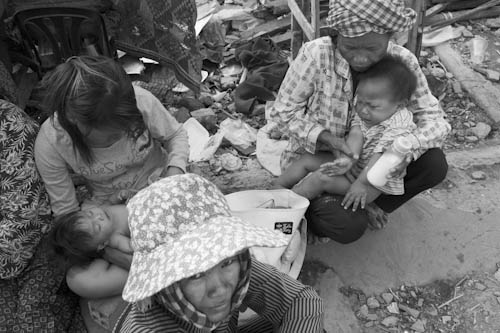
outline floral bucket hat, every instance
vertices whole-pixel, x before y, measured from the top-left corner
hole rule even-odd
[[[225,259],[234,255],[245,249],[254,246],[279,247],[288,245],[288,238],[280,232],[255,226],[237,217],[232,216],[226,198],[215,185],[202,177],[194,174],[186,174],[164,178],[137,193],[127,204],[129,215],[129,225],[131,233],[131,242],[134,253],[128,277],[123,293],[123,298],[129,302],[135,302],[151,296],[178,281],[196,274],[207,271]]]

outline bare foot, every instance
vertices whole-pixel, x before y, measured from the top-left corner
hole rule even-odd
[[[327,176],[336,176],[345,174],[352,166],[353,162],[351,158],[344,156],[342,156],[332,162],[328,162],[321,165],[319,169],[318,168],[319,172]]]
[[[321,173],[317,171],[311,172],[292,188],[294,192],[306,198],[311,200],[318,196],[323,192],[322,186],[323,180],[320,178],[325,177]]]
[[[368,227],[373,230],[378,230],[384,228],[387,224],[389,220],[388,214],[379,207],[374,203],[371,203],[367,205],[365,209],[368,217]]]

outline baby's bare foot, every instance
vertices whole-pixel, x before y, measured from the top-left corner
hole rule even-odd
[[[323,181],[321,178],[322,175],[317,170],[308,174],[307,176],[303,178],[300,182],[293,186],[292,191],[308,199],[313,199],[319,195],[323,192],[322,185]]]
[[[319,169],[318,168],[319,172],[327,176],[336,176],[345,174],[352,166],[353,162],[351,158],[344,156],[342,156],[332,162],[328,162],[321,165]]]

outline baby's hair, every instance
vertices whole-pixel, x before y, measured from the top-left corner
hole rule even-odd
[[[122,130],[135,139],[144,132],[145,126],[142,115],[137,107],[135,95],[131,81],[119,63],[110,58],[102,56],[80,56],[70,58],[45,75],[41,84],[44,93],[43,108],[52,118],[57,113],[58,120],[62,127],[71,137],[74,149],[78,152],[87,163],[93,162],[94,156],[84,139],[84,135],[76,125],[75,121],[87,128],[98,128],[109,127]]]
[[[60,216],[55,219],[53,227],[51,231],[50,238],[55,253],[63,258],[69,266],[78,265],[82,266],[90,263],[95,258],[100,258],[100,252],[95,249],[91,249],[88,244],[92,241],[92,235],[82,230],[81,225],[83,223],[81,211],[75,211]]]
[[[359,75],[359,81],[370,79],[377,79],[382,78],[387,79],[391,87],[391,91],[393,95],[394,101],[400,102],[404,101],[408,101],[415,90],[417,85],[417,77],[404,62],[400,57],[392,55],[386,55],[381,60]]]

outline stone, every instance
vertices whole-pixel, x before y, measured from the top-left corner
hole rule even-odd
[[[387,306],[387,310],[391,313],[395,314],[399,314],[399,308],[397,303],[395,302],[393,302]]]
[[[434,62],[436,62],[440,60],[438,55],[434,55],[430,57],[429,60],[429,61]]]
[[[500,28],[500,18],[490,18],[492,19],[488,19],[485,21],[485,25],[490,28]]]
[[[494,31],[494,35],[496,36],[500,36],[500,29],[498,29]]]
[[[487,137],[491,130],[491,126],[490,125],[483,122],[478,122],[474,127],[470,129],[470,132],[474,134],[478,139],[484,139]]]
[[[430,74],[435,77],[438,78],[442,78],[446,77],[446,73],[442,68],[436,67],[432,67],[430,70]]]
[[[483,291],[487,289],[487,287],[483,284],[479,282],[477,282],[474,284],[474,288],[478,290]]]
[[[454,93],[458,94],[462,94],[463,92],[462,88],[461,83],[457,81],[453,81],[452,84],[452,88]]]
[[[368,321],[370,322],[366,322],[364,326],[367,328],[373,327],[374,326],[374,322],[372,321]]]
[[[367,317],[369,313],[368,306],[366,304],[361,306],[359,311],[360,317],[361,315],[364,319],[365,318]]]
[[[413,318],[417,319],[419,317],[420,313],[421,312],[417,310],[409,307],[403,304],[399,304],[399,309],[406,312],[406,313],[410,314]]]
[[[425,50],[421,50],[420,55],[420,56],[425,58],[426,57],[430,54]]]
[[[411,327],[411,329],[417,332],[425,332],[425,324],[423,320],[417,320]]]
[[[416,293],[412,290],[411,289],[410,294],[413,298],[417,298],[417,297]]]
[[[452,320],[451,316],[445,315],[447,316],[442,316],[441,319],[444,324],[445,324]]]
[[[368,308],[373,309],[379,308],[380,307],[380,303],[378,301],[375,297],[369,297],[367,300],[367,304]]]
[[[471,173],[471,178],[475,180],[483,180],[487,178],[485,173],[482,171],[475,171]]]
[[[393,316],[389,316],[385,318],[384,318],[381,323],[383,325],[386,327],[391,327],[396,326],[399,321],[399,319],[397,317]]]
[[[427,313],[432,316],[437,316],[438,314],[438,312],[436,308],[435,307],[431,307],[425,311],[427,312]]]
[[[192,111],[204,108],[206,106],[199,100],[194,98],[188,97],[184,97],[177,101],[176,106],[180,107],[184,107],[188,109],[190,111]]]
[[[500,74],[499,72],[494,70],[487,69],[485,70],[487,79],[494,81],[499,81],[500,79]]]
[[[191,116],[200,122],[208,131],[215,130],[217,129],[217,117],[214,111],[210,108],[202,108],[195,111],[191,111]]]
[[[374,313],[373,314],[369,314],[365,317],[367,320],[374,321],[378,320],[378,315]]]
[[[467,38],[471,38],[475,36],[474,35],[471,31],[467,29],[463,29],[462,32],[462,36]]]
[[[174,117],[179,123],[183,123],[188,120],[191,116],[189,111],[187,108],[183,107],[175,108],[177,107],[169,107],[168,110]]]
[[[469,136],[465,136],[465,141],[469,143],[474,143],[478,141],[479,141],[478,137],[474,136],[475,135],[471,135]]]
[[[495,279],[500,282],[500,269],[498,269],[494,274]],[[500,296],[500,291],[499,293],[498,291],[494,293],[496,297],[497,296]]]
[[[394,297],[391,293],[384,293],[381,295],[383,299],[386,304],[390,304],[392,301]]]
[[[418,308],[419,307],[422,307],[424,302],[424,299],[422,298],[420,298],[417,303]]]
[[[209,107],[214,103],[214,99],[212,97],[208,95],[204,95],[199,97],[200,102],[202,102],[203,103],[205,107]]]

